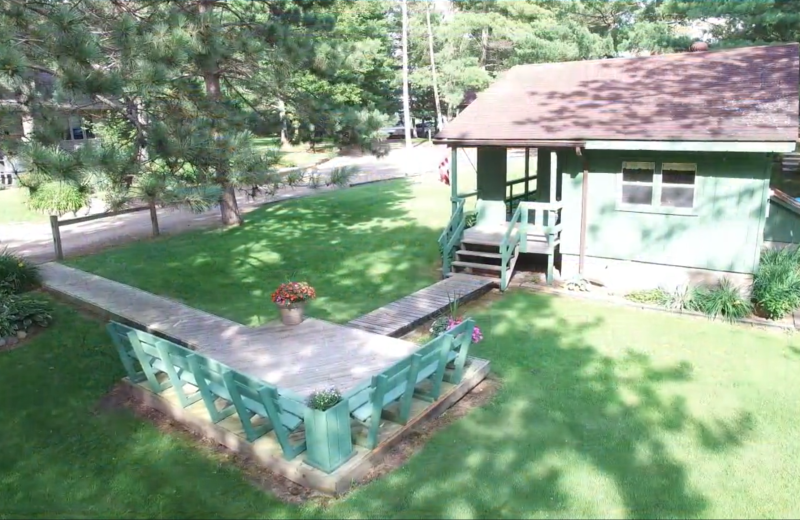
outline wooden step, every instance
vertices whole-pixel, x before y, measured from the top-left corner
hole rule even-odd
[[[499,265],[494,265],[477,263],[461,261],[453,261],[450,265],[461,267],[486,270],[501,271],[503,270],[503,267]]]
[[[456,255],[472,256],[501,259],[503,254],[497,253],[480,251],[476,251],[464,249],[456,251]]]

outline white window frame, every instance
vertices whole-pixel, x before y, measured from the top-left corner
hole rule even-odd
[[[699,174],[697,162],[669,160],[671,161],[643,160],[633,158],[622,161],[618,175],[616,205],[617,211],[625,211],[646,213],[669,214],[692,216],[697,216],[698,212],[699,186]],[[693,170],[695,175],[693,187],[693,200],[692,207],[681,207],[662,205],[661,199],[662,187],[679,187],[688,188],[688,184],[663,184],[662,173],[664,165],[669,165],[680,169]],[[637,164],[653,165],[654,173],[652,184],[648,183],[635,183],[623,180],[623,170],[630,165]],[[652,196],[650,204],[629,203],[623,201],[623,186],[636,184],[652,186]]]

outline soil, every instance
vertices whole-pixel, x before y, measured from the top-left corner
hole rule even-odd
[[[126,409],[136,416],[153,424],[164,433],[180,436],[188,440],[198,449],[222,463],[235,464],[254,485],[274,495],[284,502],[292,504],[300,504],[311,500],[323,506],[336,498],[297,484],[261,466],[250,458],[234,452],[226,447],[191,430],[160,412],[145,405],[131,396],[124,383],[119,383],[96,404],[96,413],[118,413]],[[467,414],[473,409],[487,404],[501,385],[489,376],[439,417],[424,421],[407,432],[399,443],[386,452],[383,458],[354,488],[378,479],[406,463],[437,432]]]

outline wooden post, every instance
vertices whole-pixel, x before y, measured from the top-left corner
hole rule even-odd
[[[59,226],[59,217],[56,215],[50,215],[50,221],[51,229],[53,237],[55,254],[57,260],[64,260],[60,231]]]
[[[458,187],[457,147],[453,146],[451,150],[450,168],[451,172],[450,178],[451,190],[451,218],[455,213],[457,205]]]
[[[589,181],[588,176],[589,171],[588,162],[584,156],[583,159],[582,197],[581,206],[580,240],[579,251],[579,274],[582,276],[584,272],[586,245],[587,215],[588,207],[588,185]],[[582,156],[581,149],[576,147],[576,153],[580,156]]]
[[[525,196],[524,200],[529,200],[529,158],[530,160],[529,154],[530,148],[526,146],[525,151],[525,165],[524,170],[525,182],[524,186],[525,190]]]
[[[159,226],[155,201],[151,200],[150,199],[149,203],[149,208],[151,224],[152,228],[152,236],[156,237],[160,235],[160,231]]]

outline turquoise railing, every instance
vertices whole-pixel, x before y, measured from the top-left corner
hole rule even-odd
[[[509,280],[509,267],[513,269],[513,263],[509,266],[509,264],[515,257],[514,252],[519,245],[527,226],[527,211],[523,211],[523,206],[521,203],[515,211],[508,223],[508,226],[500,245],[501,261],[501,282],[500,287],[501,291],[506,291]]]
[[[465,199],[456,199],[455,206],[450,221],[440,236],[438,241],[440,250],[442,255],[442,276],[447,276],[451,271],[451,264],[456,246],[460,243],[463,237],[466,222],[464,209],[465,203]]]

